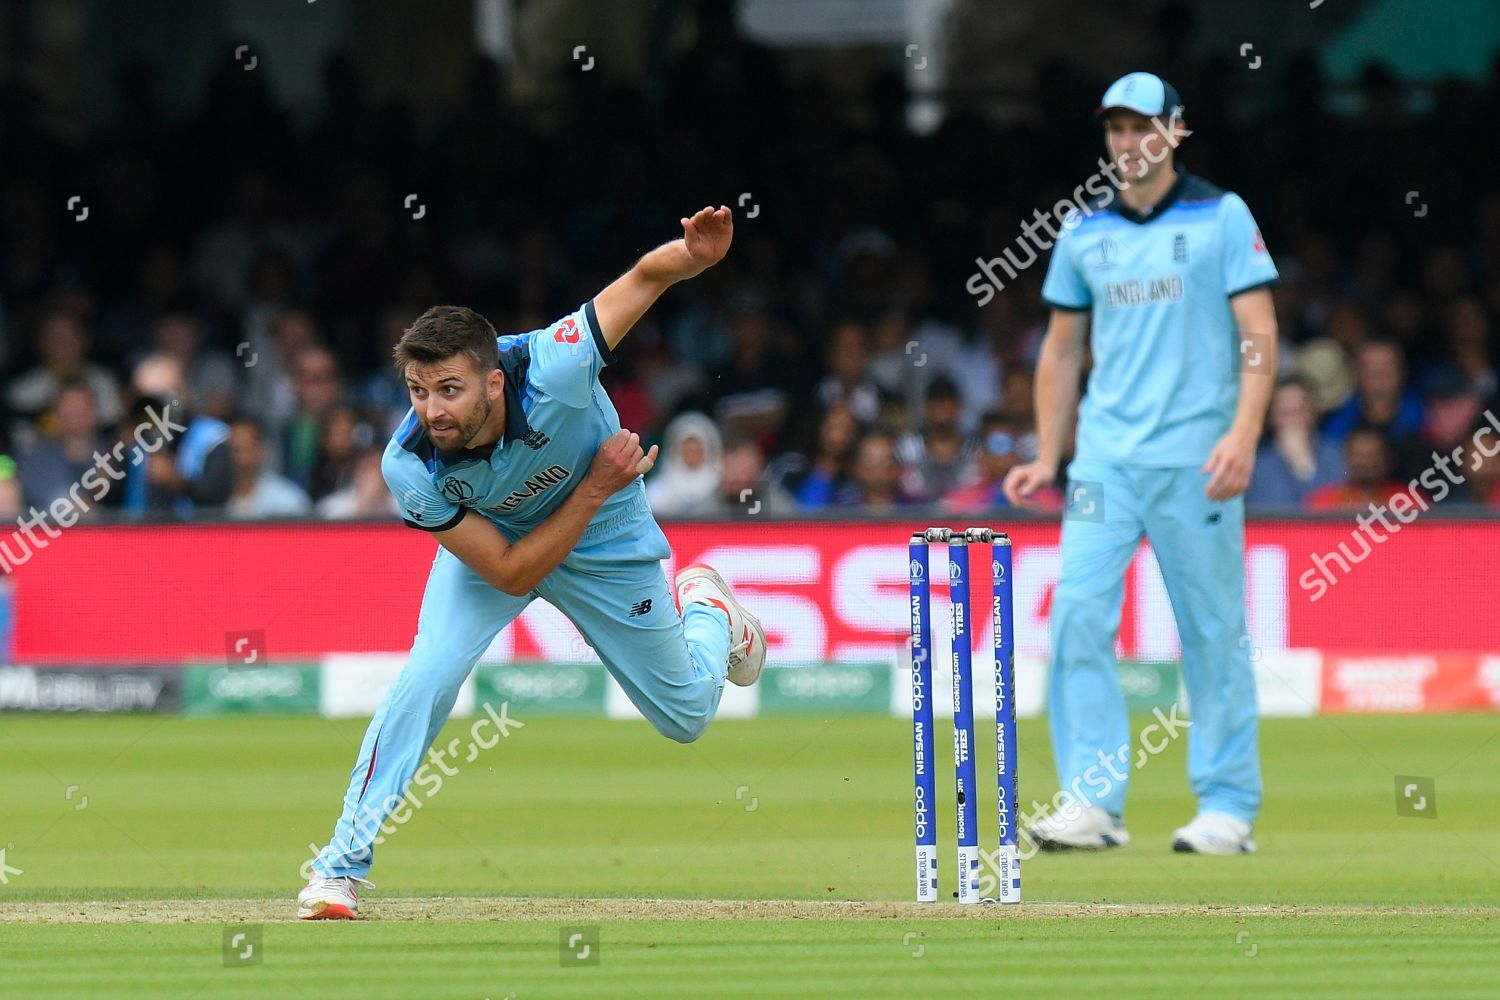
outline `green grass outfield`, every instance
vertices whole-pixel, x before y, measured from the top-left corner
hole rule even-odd
[[[1252,858],[1174,856],[1168,833],[1191,815],[1180,740],[1133,776],[1128,847],[1105,855],[1042,855],[1027,862],[1021,907],[921,908],[912,903],[910,723],[862,716],[719,720],[698,745],[676,746],[638,722],[537,717],[467,764],[381,848],[360,924],[289,922],[308,842],[327,839],[364,723],[299,717],[31,716],[0,714],[0,848],[7,850],[0,896],[0,996],[264,996],[270,989],[324,996],[452,997],[949,996],[1063,988],[1065,995],[1345,995],[1402,989],[1417,995],[1500,996],[1500,715],[1267,719],[1262,736],[1268,797]],[[1044,724],[1020,727],[1022,801],[1051,796],[1053,780]],[[1435,778],[1435,819],[1397,816],[1396,775]],[[261,926],[260,964],[225,966],[224,927]],[[951,783],[939,768],[944,894],[952,890]],[[598,935],[597,964],[574,964],[559,938],[575,927]],[[982,843],[993,846],[993,792],[981,797]],[[992,771],[993,741],[981,741],[980,769]],[[458,719],[443,734],[465,740],[470,722]],[[737,908],[733,900],[796,901]]]

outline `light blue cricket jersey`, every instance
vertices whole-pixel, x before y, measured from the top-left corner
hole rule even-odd
[[[1201,466],[1233,420],[1239,392],[1239,342],[1229,300],[1238,294],[1274,283],[1279,276],[1244,200],[1178,168],[1179,178],[1149,215],[1139,215],[1116,196],[1106,208],[1103,195],[1066,218],[1049,264],[1041,295],[1052,308],[1090,312],[1093,365],[1080,411],[1075,459],[1121,466],[1162,467]]]
[[[494,447],[447,454],[435,448],[412,409],[396,430],[383,455],[382,471],[408,526],[432,532],[453,528],[470,508],[497,524],[513,540],[523,536],[559,507],[587,472],[600,444],[621,428],[617,411],[597,379],[602,366],[615,360],[599,329],[592,300],[577,311],[541,330],[498,337],[499,365],[505,379],[506,422],[502,438]],[[602,525],[617,515],[639,512],[641,521],[651,522],[640,478],[612,496],[590,521],[591,526]]]

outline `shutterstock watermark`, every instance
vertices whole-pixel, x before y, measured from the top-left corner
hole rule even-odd
[[[979,307],[986,306],[1005,285],[996,270],[1002,270],[1008,280],[1015,280],[1021,272],[1031,267],[1060,238],[1059,230],[1070,231],[1081,223],[1082,219],[1108,208],[1128,182],[1115,162],[1099,157],[1099,171],[1072,190],[1071,197],[1057,201],[1049,214],[1035,208],[1032,219],[1021,224],[1022,235],[997,258],[976,258],[977,271],[970,276],[964,288],[977,298]],[[1151,119],[1156,132],[1142,140],[1142,156],[1145,161],[1134,175],[1142,177],[1148,165],[1157,165],[1191,133],[1174,115],[1170,125],[1164,125],[1158,117]],[[1097,206],[1089,203],[1095,198],[1101,199]],[[1038,228],[1045,230],[1045,237],[1037,233]]]
[[[0,539],[0,573],[28,562],[36,550],[47,548],[50,539],[59,538],[61,528],[71,527],[108,493],[112,481],[116,482],[126,477],[126,470],[114,466],[124,462],[127,447],[133,462],[143,461],[146,454],[153,454],[186,430],[186,426],[175,422],[163,412],[149,406],[145,409],[146,418],[134,428],[134,444],[118,441],[108,453],[93,452],[94,463],[65,494],[52,501],[44,512],[31,505],[26,513],[17,519],[17,530],[7,539]],[[48,516],[58,527],[48,523]]]
[[[358,861],[367,860],[370,850],[381,844],[441,790],[444,784],[443,776],[453,777],[460,773],[447,762],[459,760],[461,737],[454,737],[446,746],[429,749],[426,763],[418,769],[402,793],[388,795],[384,800],[363,806],[349,834],[335,834],[331,843],[324,847],[309,843],[311,855],[299,869],[304,878],[314,877],[313,864],[323,854]],[[473,763],[481,751],[493,748],[514,729],[524,728],[524,723],[508,716],[508,702],[502,702],[498,712],[487,702],[482,706],[485,716],[476,720],[470,728],[464,763]],[[498,734],[485,740],[478,734],[492,723]],[[360,848],[349,841],[370,844],[365,848]],[[414,788],[422,788],[422,795],[418,795]]]
[[[1448,454],[1432,453],[1432,464],[1408,483],[1405,491],[1396,493],[1385,504],[1370,502],[1368,511],[1356,517],[1357,528],[1350,532],[1350,542],[1340,542],[1336,549],[1312,557],[1313,566],[1298,577],[1299,587],[1311,593],[1310,602],[1318,601],[1355,565],[1362,563],[1373,551],[1372,540],[1377,545],[1382,544],[1434,504],[1439,503],[1456,487],[1464,483],[1463,458],[1466,450],[1470,453],[1469,471],[1477,471],[1483,459],[1500,454],[1500,420],[1488,408],[1483,415],[1487,425],[1475,431],[1469,446],[1459,445]],[[1360,551],[1357,555],[1350,543],[1359,542]],[[1376,520],[1389,534],[1382,533],[1375,525]],[[1395,515],[1396,524],[1387,519],[1387,514]],[[1494,438],[1492,447],[1483,442]]]

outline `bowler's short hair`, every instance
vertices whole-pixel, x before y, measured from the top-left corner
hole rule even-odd
[[[467,306],[432,306],[420,315],[403,334],[394,348],[393,359],[398,372],[404,379],[409,364],[432,365],[462,354],[471,361],[476,372],[484,376],[498,367],[499,357],[496,332],[488,320]]]

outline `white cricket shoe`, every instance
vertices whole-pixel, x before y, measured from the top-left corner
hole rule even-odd
[[[758,680],[764,668],[767,650],[765,633],[760,620],[736,600],[720,575],[710,567],[700,562],[686,567],[677,574],[676,585],[679,606],[685,608],[688,603],[705,603],[723,610],[728,617],[731,646],[728,658],[727,680],[739,686],[751,686]]]
[[[372,888],[374,884],[364,879],[352,876],[340,877],[327,877],[313,876],[297,898],[299,919],[357,919],[358,893],[356,883]]]
[[[1093,850],[1123,846],[1129,842],[1129,833],[1106,810],[1094,805],[1083,806],[1075,802],[1068,804],[1051,814],[1035,821],[1027,828],[1026,833],[1040,849],[1051,851],[1072,849]]]
[[[1190,823],[1174,832],[1172,844],[1174,852],[1219,855],[1249,854],[1256,850],[1251,824],[1227,814],[1215,812],[1200,812]]]

